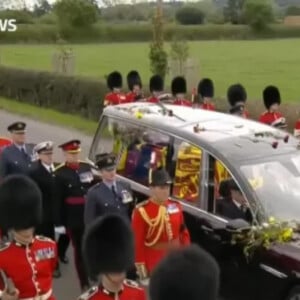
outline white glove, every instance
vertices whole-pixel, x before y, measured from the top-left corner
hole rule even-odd
[[[139,280],[140,285],[144,287],[150,286],[149,285],[150,279],[148,278],[144,278],[146,279]]]
[[[60,227],[55,227],[55,233],[58,234],[66,234],[66,228],[63,226],[58,226]]]

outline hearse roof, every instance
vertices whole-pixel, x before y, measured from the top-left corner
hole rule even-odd
[[[298,140],[291,135],[285,132],[258,122],[224,113],[217,112],[188,107],[172,105],[162,105],[150,103],[138,102],[137,103],[125,104],[110,106],[104,109],[104,114],[134,122],[155,129],[161,130],[190,141],[195,144],[199,145],[216,156],[231,161],[246,161],[255,160],[260,158],[291,153],[292,154],[298,154]],[[162,113],[165,109],[172,112],[173,116]],[[289,138],[287,143],[283,140],[288,134]],[[277,148],[273,147],[276,142],[278,143]],[[194,130],[198,126],[199,132]]]

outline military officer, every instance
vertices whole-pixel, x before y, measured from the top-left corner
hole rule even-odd
[[[104,101],[104,106],[122,104],[120,103],[125,103],[127,102],[126,95],[122,93],[121,89],[123,84],[122,75],[117,71],[113,71],[115,72],[110,73],[107,78],[107,84],[108,88],[112,91],[107,94],[106,95]]]
[[[192,102],[188,100],[185,99],[186,94],[187,92],[187,88],[186,81],[184,77],[178,76],[173,79],[171,83],[171,88],[173,96],[174,97],[173,104],[177,105],[188,106],[192,106]]]
[[[12,280],[14,287],[7,284],[3,277],[2,295],[1,299],[5,300],[30,299],[54,300],[52,285],[52,275],[56,267],[57,259],[56,245],[54,241],[46,237],[34,235],[34,229],[38,226],[41,221],[42,215],[42,202],[40,190],[33,180],[26,176],[22,175],[12,175],[4,179],[0,187],[0,225],[7,230],[11,231],[12,241],[3,244],[0,248],[0,268],[5,274],[8,277]]]
[[[201,101],[197,101],[200,103],[196,106],[202,109],[209,110],[215,110],[215,106],[212,102],[212,100],[214,96],[214,85],[212,80],[208,78],[204,78],[199,82],[198,87],[198,95],[199,99],[197,100],[203,100]]]
[[[230,105],[230,109],[229,110],[230,114],[232,114],[240,116],[245,118],[249,118],[249,114],[247,110],[245,108],[245,104],[247,99],[247,95],[246,90],[241,84],[233,84],[228,88],[227,95],[228,101]]]
[[[111,299],[120,300],[146,300],[146,295],[144,289],[140,287],[136,282],[130,280],[126,280],[126,271],[131,267],[134,262],[134,241],[132,232],[129,221],[118,214],[112,214],[97,218],[88,229],[84,237],[83,250],[83,255],[90,278],[99,283],[81,296],[77,300],[107,300]]]
[[[168,299],[185,300],[187,299],[192,300],[206,299],[204,300],[217,300],[218,296],[220,279],[220,270],[218,265],[214,258],[207,252],[196,245],[192,245],[183,249],[175,250],[162,260],[152,274],[149,289],[149,293],[151,300],[164,300]]]
[[[133,199],[130,185],[116,179],[116,157],[113,155],[108,153],[104,153],[97,156],[96,166],[98,167],[102,178],[102,182],[97,184],[90,189],[87,194],[84,215],[85,225],[89,224],[99,216],[102,216],[112,212],[119,213],[125,217],[130,218],[131,209],[133,204]]]
[[[137,71],[133,70],[129,72],[127,76],[127,82],[129,91],[126,96],[127,102],[134,102],[140,100],[141,100],[144,98],[142,90],[142,81],[140,75]]]
[[[157,103],[161,101],[170,101],[172,97],[172,95],[167,93],[164,93],[164,79],[159,75],[153,75],[150,79],[149,83],[149,87],[151,94],[151,96],[145,101],[152,103]]]
[[[6,147],[2,151],[0,159],[0,178],[3,178],[8,175],[15,174],[28,174],[29,169],[31,165],[32,155],[32,147],[25,143],[25,135],[26,123],[22,122],[16,122],[8,126],[8,130],[11,134],[12,144]]]
[[[142,282],[147,282],[149,276],[161,259],[172,249],[191,244],[189,233],[185,225],[182,209],[180,203],[170,200],[169,197],[171,181],[167,172],[163,169],[159,168],[151,172],[150,181],[150,188],[152,196],[150,199],[137,205],[133,212],[132,221],[132,225],[135,237],[135,249],[136,257],[135,262],[138,274]]]
[[[263,99],[265,107],[267,110],[260,116],[259,121],[266,124],[279,128],[285,128],[287,127],[286,120],[283,115],[279,112],[279,107],[281,103],[281,99],[280,92],[278,88],[274,86],[268,86],[264,89],[263,94]]]
[[[82,262],[82,239],[84,231],[84,214],[85,196],[88,190],[94,183],[94,179],[92,171],[92,167],[89,163],[80,161],[79,157],[81,141],[77,140],[72,140],[58,146],[62,149],[65,156],[65,162],[60,165],[55,169],[56,183],[56,210],[55,208],[56,225],[63,225],[67,230],[73,245],[74,251],[75,264],[82,291],[88,287],[89,282]]]

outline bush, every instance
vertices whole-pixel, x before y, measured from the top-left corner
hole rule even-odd
[[[48,24],[53,25],[57,24],[57,16],[55,14],[51,13],[43,15],[37,19],[37,22],[41,24]]]
[[[204,14],[201,10],[195,7],[185,7],[178,9],[176,13],[176,19],[180,24],[185,25],[192,25],[203,24],[205,15]]]
[[[98,12],[96,7],[90,2],[85,0],[61,0],[54,5],[54,10],[58,18],[59,23],[62,28],[71,26],[72,27],[88,27],[93,24],[97,21],[97,16]]]
[[[266,29],[268,26],[274,19],[272,6],[270,4],[265,1],[261,0],[251,0],[247,2],[246,1],[245,10],[245,18],[246,22],[250,25],[253,30],[257,32],[260,32]]]
[[[25,10],[7,10],[3,11],[0,11],[0,19],[16,19],[17,24],[34,24],[35,22],[35,21],[31,13]]]
[[[42,107],[49,108],[65,113],[75,114],[93,120],[98,120],[102,109],[102,105],[104,97],[107,91],[106,84],[95,80],[90,80],[85,78],[64,76],[53,73],[10,68],[0,67],[0,96],[16,99],[18,101]]]

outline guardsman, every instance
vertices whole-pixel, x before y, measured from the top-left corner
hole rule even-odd
[[[300,120],[299,118],[296,122],[294,129],[294,135],[296,138],[300,138]]]
[[[247,99],[247,95],[246,90],[241,84],[234,84],[229,87],[227,92],[227,96],[230,107],[229,113],[232,114],[240,116],[245,118],[249,118],[249,114],[247,110],[245,108],[245,104]]]
[[[35,232],[36,234],[45,236],[55,241],[54,216],[54,209],[55,195],[54,191],[55,187],[55,177],[54,173],[55,165],[53,162],[53,141],[46,141],[38,144],[34,147],[33,152],[37,154],[38,158],[32,165],[29,175],[36,183],[40,189],[42,196],[43,218],[41,224],[37,227]],[[56,279],[62,275],[61,274],[58,266],[53,275]]]
[[[13,174],[28,174],[29,169],[31,165],[32,157],[32,147],[25,143],[25,135],[26,123],[22,122],[16,122],[8,126],[8,130],[11,134],[11,138],[13,143],[9,146],[5,147],[1,153],[0,162],[0,178],[4,178],[6,176]]]
[[[86,290],[89,284],[88,280],[82,261],[82,239],[84,231],[84,215],[85,197],[88,190],[94,183],[94,178],[91,164],[79,160],[79,154],[81,150],[80,146],[81,142],[78,140],[72,140],[58,146],[63,150],[65,157],[65,162],[60,165],[55,169],[57,197],[55,214],[56,218],[56,225],[61,225],[66,228],[73,245],[74,251],[75,264],[80,283],[81,289]]]
[[[151,96],[145,101],[152,103],[157,103],[161,101],[167,101],[172,99],[172,95],[170,94],[164,93],[164,79],[159,75],[153,75],[150,79],[149,83],[149,87],[151,94]]]
[[[187,86],[186,81],[184,77],[178,76],[173,79],[171,83],[171,88],[173,96],[174,97],[173,104],[177,105],[188,106],[192,106],[192,102],[188,100],[185,99],[185,98],[187,91]]]
[[[187,299],[192,300],[206,299],[204,300],[216,300],[218,299],[220,280],[220,269],[215,259],[208,253],[196,245],[190,245],[192,246],[177,250],[171,253],[159,263],[152,275],[149,288],[149,295],[152,300],[164,300],[168,299],[185,300]]]
[[[2,278],[4,284],[0,288],[3,292],[1,298],[2,300],[27,299],[55,300],[52,289],[52,275],[56,267],[57,259],[56,243],[52,240],[46,237],[34,235],[34,231],[41,221],[42,215],[42,202],[40,190],[34,181],[25,175],[12,175],[4,179],[0,187],[0,222],[1,226],[10,232],[12,237],[11,241],[3,244],[0,249],[0,268],[5,274]],[[5,280],[9,278],[13,282],[12,284]]]
[[[92,288],[78,298],[78,300],[108,300],[112,299],[119,300],[146,300],[146,292],[135,282],[130,280],[126,280],[126,271],[131,268],[134,263],[134,240],[132,231],[129,221],[118,214],[116,215],[112,214],[96,219],[90,226],[85,234],[83,246],[83,254],[85,262],[90,278],[97,282],[97,285]]]
[[[197,102],[199,102],[198,107],[202,109],[215,111],[215,106],[212,102],[214,95],[214,85],[212,80],[208,78],[204,78],[199,82],[198,87],[198,97],[200,101]]]
[[[0,140],[0,155],[4,148],[12,144],[12,140],[4,137],[1,137]]]
[[[123,83],[122,76],[119,72],[115,71],[111,73],[110,73],[107,78],[107,86],[111,91],[110,93],[106,94],[104,101],[104,106],[121,104],[127,102],[126,95],[121,92],[122,87]]]
[[[151,172],[150,181],[150,189],[152,195],[150,199],[137,205],[133,212],[132,221],[132,225],[135,237],[135,255],[136,253],[135,263],[140,281],[146,284],[153,270],[159,262],[170,250],[190,244],[190,236],[185,224],[182,208],[179,202],[173,201],[169,199],[171,180],[168,173],[163,169],[157,169]]]
[[[119,213],[129,220],[133,203],[133,198],[130,185],[127,183],[117,180],[116,175],[116,157],[113,155],[108,153],[104,153],[97,156],[96,166],[97,166],[101,175],[102,182],[97,184],[88,191],[86,199],[84,217],[86,226],[90,224],[95,219],[100,216],[103,216],[110,213]]]
[[[268,86],[264,89],[263,94],[263,98],[264,104],[267,110],[260,116],[259,121],[268,125],[273,126],[279,128],[285,128],[287,127],[286,120],[283,116],[279,111],[279,107],[281,103],[281,97],[280,92],[278,88],[274,86]]]
[[[126,96],[127,102],[133,102],[138,101],[144,99],[144,96],[142,90],[142,81],[140,76],[138,72],[134,70],[133,70],[129,72],[127,76],[127,82],[129,91]]]

